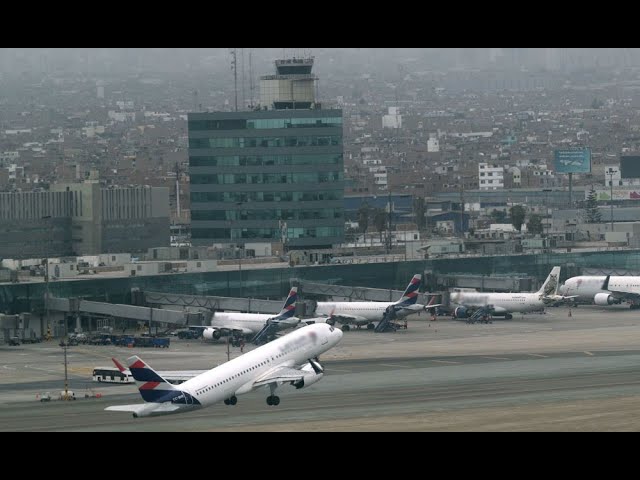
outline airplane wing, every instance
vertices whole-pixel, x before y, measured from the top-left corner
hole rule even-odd
[[[286,382],[297,381],[303,378],[305,373],[302,370],[290,367],[280,366],[282,367],[276,367],[257,379],[252,385],[254,388],[276,382]]]
[[[140,414],[141,412],[150,408],[153,408],[154,412],[165,413],[170,413],[179,410],[180,406],[176,404],[170,402],[160,403],[161,404],[153,403],[110,406],[103,409],[107,411],[112,411],[131,412],[135,414]]]
[[[105,408],[104,410],[109,411],[116,411],[129,412],[138,413],[145,408],[145,404],[134,404],[132,405],[124,405],[110,406]]]

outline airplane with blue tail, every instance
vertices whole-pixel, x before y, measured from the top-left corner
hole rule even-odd
[[[196,410],[210,406],[223,401],[227,405],[236,405],[238,396],[262,387],[268,387],[269,395],[266,400],[268,406],[278,406],[281,398],[274,394],[279,386],[288,384],[298,389],[305,388],[319,381],[324,376],[324,368],[319,362],[318,357],[339,343],[343,335],[341,330],[325,323],[305,326],[188,380],[180,385],[173,385],[160,375],[139,357],[135,355],[127,359],[127,364],[135,380],[144,404],[109,406],[105,410],[132,413],[134,418],[165,415]]]

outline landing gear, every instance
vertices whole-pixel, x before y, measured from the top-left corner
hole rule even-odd
[[[506,320],[511,320],[513,318],[512,314],[506,314],[505,317]]]
[[[274,393],[277,387],[277,383],[270,383],[269,385],[270,391],[270,395],[267,397],[266,401],[269,406],[275,406],[279,405],[280,401],[280,399],[278,396],[274,395]]]
[[[372,323],[368,323],[370,324],[367,324],[367,329],[369,330],[373,330],[375,327],[376,326]]]
[[[280,401],[280,399],[279,397],[274,395],[271,395],[267,397],[266,401],[269,406],[275,406],[279,405]]]
[[[237,398],[235,395],[226,400],[225,398],[224,403],[227,405],[236,405],[237,403]]]
[[[350,331],[350,326],[348,325],[343,325],[342,328],[341,328],[343,332],[347,332]]]

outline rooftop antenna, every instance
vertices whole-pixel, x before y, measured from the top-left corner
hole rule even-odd
[[[238,109],[238,102],[237,79],[237,50],[238,49],[234,48],[230,52],[232,56],[231,69],[233,70],[234,76],[234,83],[235,103],[235,110],[237,113]]]
[[[241,48],[241,63],[242,85],[242,103],[243,111],[246,107],[245,88],[245,63],[244,48]]]

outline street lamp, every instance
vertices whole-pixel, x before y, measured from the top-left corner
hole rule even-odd
[[[609,175],[610,191],[610,212],[611,232],[615,231],[614,230],[613,215],[613,183],[612,179],[614,174],[614,170],[610,168],[609,169],[606,173],[606,175]]]
[[[64,340],[59,344],[63,348],[64,356],[64,393],[62,396],[62,400],[72,400],[74,396],[69,394],[68,385],[68,371],[67,350],[68,344]]]
[[[545,209],[545,226],[546,234],[548,237],[549,218],[548,220],[549,215],[548,200],[548,193],[554,191],[551,189],[544,189],[542,190],[545,194],[545,203],[544,201]]]
[[[45,252],[46,258],[44,259],[45,267],[45,308],[47,327],[47,332],[49,332],[51,325],[50,321],[49,298],[50,294],[49,289],[49,256],[51,253],[51,246],[53,231],[48,238],[48,242],[45,244],[47,249]],[[40,218],[44,220],[51,219],[51,215],[47,215]],[[42,333],[42,324],[41,326],[41,335]],[[66,362],[65,365],[66,368]]]

